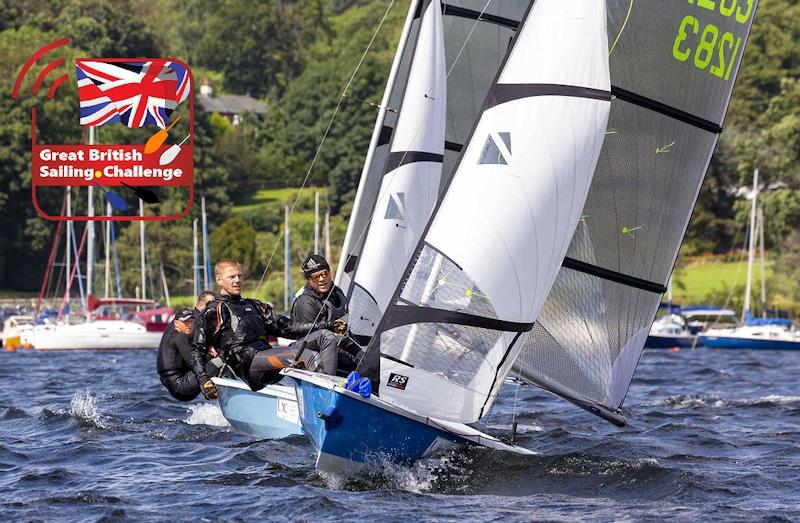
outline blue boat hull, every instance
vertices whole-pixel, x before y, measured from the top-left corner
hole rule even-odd
[[[454,445],[468,444],[468,440],[396,413],[390,412],[371,403],[303,380],[295,380],[301,420],[304,430],[318,451],[317,469],[330,472],[346,472],[377,462],[409,463],[420,459],[440,449]]]
[[[785,341],[779,340],[745,338],[718,336],[702,336],[701,334],[700,339],[707,348],[722,349],[744,349],[767,350],[800,350],[800,342]]]
[[[293,387],[281,386],[271,386],[256,392],[251,391],[241,382],[233,380],[214,378],[215,382],[219,391],[219,403],[222,413],[234,429],[239,432],[261,438],[277,439],[304,433],[299,421],[298,407]]]
[[[667,348],[701,346],[702,344],[699,339],[696,345],[694,336],[666,336],[648,335],[645,345],[646,348]]]

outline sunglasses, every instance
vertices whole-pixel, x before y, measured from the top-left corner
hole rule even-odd
[[[323,270],[321,271],[313,274],[309,276],[310,281],[311,280],[323,280],[329,277],[331,272],[327,270]]]

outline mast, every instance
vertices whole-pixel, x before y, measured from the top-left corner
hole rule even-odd
[[[87,279],[86,288],[87,299],[92,296],[93,290],[94,264],[94,245],[95,241],[94,228],[94,221],[90,218],[94,217],[94,198],[93,200],[94,189],[93,185],[88,185],[88,196],[87,215],[89,218],[86,224],[88,230],[87,237],[87,268],[86,275]],[[95,127],[89,127],[89,145],[95,145],[95,135],[96,131]],[[86,319],[88,322],[91,318],[91,311],[86,307]]]
[[[104,227],[105,236],[104,241],[105,251],[104,284],[104,298],[109,298],[110,284],[110,260],[111,248],[110,244],[111,232],[111,220],[105,222]],[[106,216],[112,216],[112,209],[109,201],[106,204]]]
[[[198,240],[197,236],[198,232],[198,219],[194,217],[193,222],[193,287],[194,297],[198,296],[200,293],[199,280],[198,275],[199,270],[198,261]]]
[[[750,307],[752,280],[752,275],[755,255],[756,221],[756,215],[758,192],[758,179],[759,171],[755,168],[754,175],[750,220],[748,258],[748,264],[746,286],[744,305],[742,315],[742,321],[746,323],[750,313]]]
[[[140,260],[141,282],[141,299],[147,299],[146,284],[146,274],[145,251],[145,229],[144,220],[140,220]],[[144,205],[142,200],[139,200],[139,213],[140,217],[144,217]]]
[[[374,154],[380,138],[390,99],[400,66],[402,55],[407,43],[416,12],[423,0],[412,0],[402,31],[401,35],[380,105],[363,168],[353,205],[353,215],[348,225],[335,277],[335,284],[342,286],[342,278],[348,257],[354,249],[353,242],[357,240],[361,232],[358,228],[357,220],[353,219],[360,210],[367,180],[373,162]]]
[[[289,215],[289,206],[286,204],[285,209],[284,236],[284,299],[283,303],[285,312],[289,310],[289,300],[290,286],[289,279],[291,270],[290,265]]]
[[[324,230],[324,237],[325,253],[324,255],[326,260],[331,260],[332,252],[331,254],[330,233],[330,212],[328,209],[325,213]]]
[[[317,254],[320,252],[319,249],[320,229],[319,224],[319,193],[315,191],[314,216],[314,243],[313,254]]]
[[[73,225],[73,221],[68,219],[67,222],[65,238],[66,238],[65,261],[65,288],[69,289],[71,282],[71,261],[72,237],[74,230]],[[66,217],[72,217],[71,198],[71,186],[66,187]],[[65,323],[69,323],[68,314],[65,318]],[[64,299],[68,302],[69,298],[68,294],[66,294]],[[59,318],[61,315],[61,311],[63,308],[63,303],[62,306],[59,310]]]
[[[758,220],[759,242],[760,257],[761,279],[761,314],[762,318],[766,318],[767,314],[766,285],[765,280],[766,280],[764,247],[764,224],[763,207],[759,207],[758,212]]]
[[[208,289],[211,288],[210,283],[210,272],[209,268],[210,262],[210,255],[208,243],[208,232],[205,196],[201,196],[201,211],[202,229],[203,251],[203,277],[204,289]]]
[[[160,273],[160,277],[162,285],[167,306],[171,308],[171,303],[169,290],[167,281],[164,269],[163,262],[160,262],[159,265]]]

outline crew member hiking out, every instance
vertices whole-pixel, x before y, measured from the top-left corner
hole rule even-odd
[[[184,308],[176,312],[173,322],[168,325],[161,339],[157,355],[157,370],[162,383],[173,397],[181,401],[191,401],[202,392],[207,399],[215,398],[215,388],[209,377],[205,368],[206,362],[205,354],[198,351],[192,350],[190,337],[197,318],[208,302],[214,299],[213,292],[204,292],[199,297],[194,309]]]
[[[306,323],[311,322],[331,322],[338,320],[346,321],[348,312],[348,301],[343,291],[333,283],[330,266],[324,257],[314,254],[305,259],[301,267],[307,283],[296,297],[292,305],[291,314],[293,321]],[[337,338],[339,350],[338,357],[338,368],[345,373],[355,370],[360,347],[347,336]],[[335,334],[346,334],[343,328]]]
[[[276,314],[271,305],[240,296],[243,279],[241,265],[233,260],[223,259],[215,264],[215,281],[219,288],[219,294],[215,295],[215,302],[205,308],[193,333],[192,345],[195,351],[202,352],[209,346],[213,346],[224,363],[249,385],[253,391],[280,380],[279,370],[301,361],[308,370],[335,375],[337,360],[336,336],[327,329],[334,327],[334,322],[301,323],[292,321],[289,317]],[[271,347],[267,341],[268,336],[277,336],[298,340],[287,347]]]

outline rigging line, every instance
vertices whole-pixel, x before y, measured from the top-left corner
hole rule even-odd
[[[475,20],[472,27],[469,32],[461,48],[457,54],[452,65],[450,69],[447,73],[446,78],[449,78],[450,74],[457,63],[460,57],[471,37],[478,24],[481,20],[492,1],[493,0],[488,0],[484,6],[479,15]]]
[[[368,44],[352,73],[339,98],[336,106],[327,125],[326,129],[309,166],[306,174],[294,200],[290,208],[289,217],[291,217],[309,177],[312,170],[320,154],[321,150],[344,99],[358,71],[382,27],[396,0],[391,0],[384,14],[374,32]],[[256,289],[256,294],[259,291],[276,252],[283,237],[283,229],[278,234],[274,247],[263,272]]]
[[[384,107],[377,103],[370,101],[361,99],[351,95],[344,93],[343,96],[379,109],[384,109],[390,112],[397,113],[398,111],[397,109],[390,107]]]
[[[632,11],[634,0],[630,0],[630,2],[628,10],[622,26],[611,47],[608,54],[611,55],[628,23]]]

